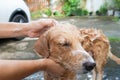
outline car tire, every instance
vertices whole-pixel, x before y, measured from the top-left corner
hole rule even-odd
[[[25,23],[29,22],[28,21],[28,19],[26,17],[21,14],[16,14],[12,17],[11,22],[12,22]]]
[[[11,18],[10,22],[25,23],[29,22],[28,21],[28,19],[24,16],[21,14],[16,14]],[[18,38],[14,38],[14,40],[21,40],[25,38],[23,37],[16,37]]]

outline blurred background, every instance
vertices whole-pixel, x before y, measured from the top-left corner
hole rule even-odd
[[[32,19],[34,19],[40,17],[52,17],[50,16],[58,17],[73,16],[111,16],[120,17],[120,0],[25,0],[25,1],[27,4],[31,12]]]

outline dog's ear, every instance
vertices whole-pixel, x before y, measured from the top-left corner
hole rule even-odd
[[[37,54],[38,52],[38,55],[40,55],[44,57],[49,57],[50,53],[49,55],[49,46],[48,39],[46,35],[41,35],[40,37],[36,42],[34,46],[34,50]]]

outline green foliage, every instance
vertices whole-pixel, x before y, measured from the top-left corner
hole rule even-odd
[[[32,19],[36,19],[40,17],[41,17],[42,14],[40,10],[33,12],[31,12],[31,17]]]
[[[99,10],[102,15],[106,15],[107,11],[107,7],[105,6],[101,6],[100,10]]]
[[[68,16],[70,15],[72,10],[71,7],[67,1],[62,8],[62,10],[63,10],[65,15]]]
[[[43,14],[44,13],[49,16],[53,15],[52,14],[52,12],[50,8],[47,8],[43,10]]]
[[[102,15],[100,11],[98,9],[96,12],[96,15],[100,16],[101,15]]]
[[[116,37],[109,37],[110,42],[120,42],[120,38]]]
[[[40,18],[42,15],[42,14],[46,14],[47,16],[51,16],[52,14],[52,12],[50,8],[46,8],[46,9],[34,11],[35,12],[31,12],[31,18],[34,19]]]
[[[71,12],[71,15],[82,16],[84,16],[88,15],[88,11],[83,9],[76,9],[75,11]]]
[[[80,8],[79,6],[78,8],[78,6],[80,2],[80,0],[65,0],[64,6],[62,8],[63,11],[66,16],[83,16],[88,15],[88,11]]]
[[[53,13],[55,17],[64,17],[64,15],[57,11]]]
[[[71,14],[74,10],[75,12],[78,8],[78,4],[80,3],[80,0],[65,0],[64,6],[62,7],[62,11],[63,10],[65,15],[68,16],[73,15]]]
[[[86,10],[82,10],[82,15],[85,15],[83,16],[88,15],[88,11]]]
[[[116,9],[120,10],[120,0],[113,0],[115,9]]]
[[[78,4],[80,0],[67,0],[67,2],[69,2],[72,7],[77,7]]]
[[[92,16],[93,12],[89,12],[89,15]]]
[[[119,17],[115,17],[111,20],[115,22],[119,21]]]
[[[101,15],[106,15],[107,13],[108,7],[108,3],[107,2],[105,3],[101,6],[99,10],[96,11],[96,14],[100,16]]]

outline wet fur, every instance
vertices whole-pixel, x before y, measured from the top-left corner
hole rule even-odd
[[[96,63],[96,67],[94,69],[93,76],[93,80],[102,80],[103,73],[103,69],[104,67],[107,62],[108,57],[109,57],[118,63],[120,63],[120,59],[113,55],[110,50],[110,45],[109,41],[105,35],[103,34],[101,30],[91,29],[79,29],[72,25],[69,25],[63,24],[61,25],[57,25],[56,29],[55,27],[54,27],[49,30],[41,36],[40,37],[36,43],[34,48],[36,52],[44,57],[49,58],[55,61],[61,65],[66,68],[66,72],[65,73],[62,77],[55,77],[50,74],[45,72],[45,80],[76,80],[76,73],[78,69],[78,73],[79,72],[83,70],[79,64],[81,65],[84,61],[85,60],[87,60],[89,56],[87,56],[87,59],[83,54],[87,52],[87,53],[93,57]],[[68,45],[69,47],[69,44],[63,44],[64,42],[68,42],[66,41],[70,42],[70,46],[72,43],[72,45],[69,49],[68,47],[64,48],[60,46],[62,45]],[[79,55],[76,50],[74,56],[74,58],[70,51],[72,51],[77,49],[80,47],[80,53],[78,49]],[[79,47],[76,47],[77,43],[78,44]],[[61,43],[56,43],[59,42]],[[52,49],[49,49],[50,48]]]
[[[83,39],[82,45],[85,50],[91,54],[91,55],[94,59],[96,63],[96,66],[93,71],[93,80],[102,80],[103,75],[103,71],[104,67],[107,62],[108,57],[109,58],[113,60],[119,64],[120,64],[120,59],[116,57],[116,56],[112,54],[111,49],[110,43],[108,39],[103,33],[101,30],[93,29],[80,29],[80,34],[82,35]]]

